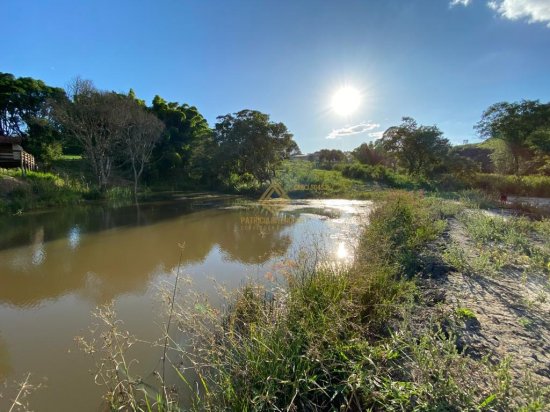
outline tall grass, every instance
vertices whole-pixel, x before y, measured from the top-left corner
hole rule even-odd
[[[437,237],[444,227],[433,207],[420,197],[399,193],[387,198],[371,215],[360,244],[355,265],[346,269],[335,269],[312,262],[292,262],[288,264],[283,285],[273,289],[254,283],[245,285],[234,294],[227,309],[222,314],[199,298],[187,300],[177,306],[176,315],[181,329],[191,333],[188,344],[177,349],[187,364],[191,363],[201,383],[195,399],[196,409],[246,411],[283,410],[495,410],[528,404],[527,394],[512,393],[506,363],[495,366],[483,361],[474,361],[458,351],[451,331],[442,332],[438,322],[422,319],[422,329],[414,322],[415,302],[419,299],[414,276],[419,268],[418,257],[429,241]]]
[[[476,174],[471,183],[472,187],[495,193],[496,192],[504,193],[511,195],[539,197],[550,197],[550,176],[521,176],[494,174]]]
[[[0,199],[0,213],[13,213],[37,208],[54,206],[75,204],[82,201],[84,195],[89,192],[89,188],[86,183],[78,180],[70,179],[64,179],[57,175],[50,173],[28,171],[23,175],[21,171],[9,171],[3,175],[19,179],[20,184],[5,196],[4,200]]]
[[[194,410],[275,411],[317,410],[336,411],[384,410],[393,411],[531,410],[542,411],[549,405],[549,393],[534,385],[515,388],[512,384],[508,360],[495,364],[470,358],[456,344],[452,319],[458,315],[423,311],[417,280],[425,248],[445,230],[444,216],[464,213],[448,205],[439,207],[433,199],[407,193],[388,193],[371,214],[360,240],[354,264],[346,268],[323,264],[316,254],[303,256],[295,261],[285,261],[280,270],[281,281],[273,284],[250,282],[229,294],[222,309],[205,297],[192,291],[176,295],[176,287],[166,294],[171,322],[184,334],[179,338],[167,332],[159,342],[164,351],[163,362],[176,372],[190,397],[187,402],[179,403],[167,393],[162,373],[158,373],[161,387],[153,390],[140,380],[131,378],[131,361],[125,358],[126,351],[136,340],[120,331],[114,315],[108,310],[98,312],[105,328],[98,341],[101,351],[83,341],[84,347],[92,353],[100,353],[101,376],[109,388],[109,402],[112,410],[161,411],[182,410],[184,405]],[[540,230],[547,230],[547,224],[543,222]]]

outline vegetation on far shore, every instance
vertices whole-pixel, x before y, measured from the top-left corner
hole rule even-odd
[[[16,173],[0,173],[0,213],[20,213],[35,208],[71,204],[90,199],[128,198],[131,191],[135,202],[144,192],[164,190],[207,190],[258,195],[274,179],[282,181],[293,195],[315,197],[361,197],[363,192],[381,188],[420,189],[438,192],[478,189],[495,194],[550,197],[550,104],[537,101],[505,102],[496,103],[485,110],[475,128],[479,136],[487,139],[479,144],[452,147],[438,127],[418,124],[413,118],[403,117],[401,124],[389,127],[378,140],[362,144],[351,152],[324,149],[307,156],[303,155],[285,123],[272,121],[268,114],[248,109],[220,116],[211,128],[196,107],[185,103],[169,102],[156,95],[149,106],[131,90],[126,93],[100,90],[89,80],[77,78],[65,90],[48,86],[39,80],[0,73],[0,136],[22,139],[23,148],[36,157],[41,169],[24,177]]]

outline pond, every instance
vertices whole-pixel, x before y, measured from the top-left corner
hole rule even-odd
[[[16,381],[22,381],[30,371],[32,383],[41,385],[28,397],[32,408],[39,411],[102,411],[101,397],[104,389],[95,384],[91,371],[94,365],[90,357],[79,350],[74,341],[75,336],[87,334],[92,321],[91,312],[99,305],[112,302],[126,329],[143,340],[152,341],[161,336],[165,314],[159,290],[173,281],[181,257],[180,271],[191,279],[193,288],[215,299],[215,282],[234,289],[249,279],[265,279],[282,260],[322,245],[329,260],[344,264],[352,259],[354,242],[371,207],[371,202],[340,200],[295,200],[282,205],[266,205],[240,199],[208,196],[198,196],[117,208],[99,205],[77,207],[0,219],[0,382],[8,382],[8,388],[0,387],[0,410],[6,410],[7,398],[13,396]],[[141,345],[131,354],[140,360],[137,370],[144,377],[158,366],[160,355],[148,345]]]

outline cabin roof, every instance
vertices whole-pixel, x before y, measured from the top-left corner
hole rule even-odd
[[[22,143],[22,139],[19,137],[12,137],[1,135],[0,136],[0,143],[7,143],[16,144],[20,144]]]

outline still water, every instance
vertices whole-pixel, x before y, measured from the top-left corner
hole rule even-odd
[[[30,371],[32,383],[41,385],[28,398],[33,411],[99,411],[103,409],[101,398],[103,389],[95,384],[91,372],[94,362],[77,348],[74,336],[86,335],[92,322],[91,311],[99,305],[114,301],[115,308],[126,329],[143,340],[152,341],[161,336],[165,319],[159,289],[173,281],[181,254],[181,272],[192,279],[194,289],[215,299],[215,282],[234,289],[248,279],[264,279],[273,273],[281,260],[296,256],[302,251],[322,247],[332,261],[344,264],[352,259],[354,242],[371,204],[365,201],[329,200],[307,200],[268,206],[236,199],[199,196],[190,198],[116,208],[99,205],[79,207],[0,219],[0,394],[0,411],[5,411],[15,388],[14,381],[22,381]],[[144,376],[153,371],[158,364],[160,354],[149,345],[136,346],[132,355],[140,359],[137,371]]]

